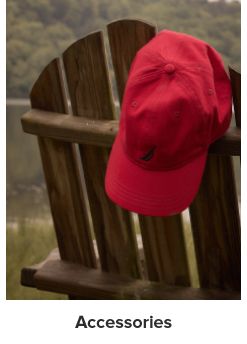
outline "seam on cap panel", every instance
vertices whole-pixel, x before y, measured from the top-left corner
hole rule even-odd
[[[199,126],[204,126],[206,123],[206,121],[203,115],[203,109],[201,105],[201,103],[199,103],[199,107],[197,101],[195,100],[199,97],[198,96],[195,92],[195,90],[191,87],[189,83],[186,79],[186,75],[180,74],[177,75],[182,79],[182,82],[179,84],[189,96],[191,100],[192,101],[196,111],[198,111],[198,115],[201,118],[201,125]],[[199,115],[200,114],[201,112],[201,115]],[[191,97],[192,95],[192,99]],[[206,141],[208,142],[208,140]],[[206,144],[208,145],[208,143]]]
[[[203,73],[205,73],[209,74],[213,79],[213,75],[212,71],[210,71],[207,67],[203,65],[203,68],[202,65],[198,66],[198,64],[194,66],[191,65],[187,65],[182,69],[186,71],[188,70],[189,71],[196,71],[194,72],[198,73],[198,71],[203,71]]]
[[[138,214],[142,214],[148,216],[168,216],[176,214],[181,212],[187,208],[188,206],[188,202],[185,203],[183,200],[182,205],[178,206],[178,204],[175,208],[171,209],[170,207],[170,209],[166,206],[165,212],[164,209],[164,203],[159,206],[154,206],[150,203],[148,207],[138,205],[138,206],[132,202],[129,202],[129,200],[124,199],[124,201],[129,203],[128,205],[124,204],[123,201],[118,195],[112,194],[111,190],[108,190],[109,195],[112,200],[112,201],[116,202],[119,206],[130,211],[134,212]],[[190,200],[189,204],[189,206],[191,202]],[[192,200],[193,202],[193,197]]]
[[[168,206],[165,204],[161,202],[158,205],[149,203],[148,205],[140,205],[133,202],[129,198],[127,199],[124,198],[124,201],[130,203],[127,206],[123,204],[123,199],[116,194],[112,193],[112,189],[108,190],[108,191],[114,201],[118,200],[117,201],[118,205],[122,204],[121,206],[128,209],[130,207],[129,206],[133,209],[129,209],[130,210],[138,213],[143,212],[147,213],[149,216],[156,216],[153,214],[153,215],[149,215],[150,211],[154,210],[154,214],[158,212],[161,216],[165,216],[164,213],[164,205],[166,209],[165,213],[168,214],[172,211],[172,213],[179,212],[186,208],[190,205],[193,200],[194,196],[189,201],[185,202],[183,198],[179,205],[176,205],[176,207]],[[139,210],[134,210],[137,206]]]
[[[134,194],[132,191],[122,184],[119,183],[117,179],[113,178],[111,178],[110,183],[114,184],[119,186],[119,189],[121,189],[123,193],[124,193],[129,196],[133,197],[133,199],[138,198],[139,200],[143,200],[145,202],[150,202],[148,201],[147,200],[147,195],[143,193],[136,192],[135,190]],[[169,200],[177,199],[177,193],[171,196],[171,194],[168,198],[167,196],[154,194],[152,192],[152,197],[154,198],[159,202],[165,199],[166,200],[171,201]],[[191,183],[184,183],[183,186],[184,184],[183,190],[185,194],[190,190],[191,190],[191,185],[194,185],[193,182]],[[181,191],[179,194],[181,195]]]
[[[149,198],[147,201],[147,196],[143,199],[136,197],[132,194],[128,194],[122,191],[121,192],[122,196],[112,190],[115,190],[113,184],[108,184],[108,190],[114,199],[118,199],[121,204],[123,200],[129,203],[132,208],[138,206],[139,210],[150,211],[150,209],[157,210],[162,210],[165,206],[167,214],[170,210],[174,211],[181,208],[186,209],[191,203],[196,195],[200,186],[200,181],[197,186],[193,191],[188,203],[187,196],[187,190],[183,193],[181,198],[181,191],[178,198],[173,198],[172,201],[166,197],[167,198],[157,199]],[[120,184],[114,184],[118,187]],[[142,203],[142,205],[136,204],[136,203]],[[173,209],[175,205],[175,210]],[[166,203],[169,202],[169,205]]]
[[[191,86],[191,89],[189,83],[186,79],[186,74],[179,74],[180,78],[182,78],[182,79],[187,86],[186,88],[185,86],[185,91],[188,92],[189,88],[190,88],[193,94],[193,103],[195,107],[198,111],[199,115],[201,113],[200,117],[202,121],[202,125],[205,126],[207,125],[207,122],[205,118],[204,119],[203,111],[204,113],[203,108],[200,102],[199,103],[199,104],[194,100],[198,98],[198,96],[195,91]],[[204,133],[205,137],[206,144],[208,147],[209,143],[209,134],[210,128],[207,129],[209,129],[208,132]],[[182,83],[181,85],[183,85]]]
[[[167,83],[162,84],[163,80],[163,77],[161,77],[158,81],[158,85],[157,85],[155,90],[151,93],[154,94],[155,94],[158,87],[159,89],[159,96],[155,98],[155,102],[154,105],[155,109],[157,107],[157,103],[160,98],[162,95],[162,90],[164,85],[167,86]],[[142,142],[140,136],[138,141],[137,139],[136,149],[139,151],[141,151],[141,144]],[[148,121],[143,119],[143,124],[141,129],[145,131],[146,131],[147,128],[146,121]],[[131,113],[131,110],[129,111],[130,104],[129,103],[127,107],[126,105],[127,111],[127,112]],[[153,145],[157,145],[154,141],[152,144]],[[155,110],[152,111],[155,112]],[[125,129],[126,131],[126,128]]]
[[[133,193],[130,194],[126,193],[122,190],[121,192],[120,190],[121,196],[121,198],[124,197],[124,199],[130,203],[135,204],[140,202],[142,203],[142,207],[147,207],[147,208],[151,206],[157,208],[165,207],[163,206],[166,205],[166,208],[173,208],[178,202],[181,203],[181,198],[183,201],[186,197],[188,193],[186,191],[181,197],[181,191],[180,193],[180,197],[175,197],[171,199],[164,197],[162,199],[158,200],[159,199],[150,198],[144,197],[146,198],[135,197]],[[196,194],[197,188],[196,190],[192,195]],[[169,205],[167,203],[168,201]]]
[[[165,58],[168,59],[172,60],[176,62],[176,59],[174,59],[174,56],[177,56],[180,48],[181,48],[181,46],[183,42],[183,40],[180,40],[178,45],[175,51],[172,55],[173,55],[172,57],[170,53],[169,55],[169,50],[167,54],[167,48],[164,44],[160,52],[158,53],[160,54],[162,54],[164,60],[164,57],[163,55],[165,55]]]
[[[209,122],[209,127],[207,128],[205,140],[206,140],[207,145],[208,147],[211,141],[210,140],[211,133],[212,120],[212,118]],[[204,125],[207,127],[208,124],[205,118],[204,119],[204,115],[202,115],[202,118],[204,122]],[[200,104],[200,107],[203,113],[203,108],[201,104],[202,103],[198,103]],[[213,112],[213,109],[211,105],[211,101],[210,103],[211,109]],[[216,96],[214,95],[215,99],[216,98],[218,104],[218,100]],[[183,77],[186,78],[186,74],[184,74]],[[213,85],[215,88],[214,82]],[[213,75],[212,76],[213,78]]]
[[[144,56],[148,59],[150,63],[155,65],[160,66],[163,64],[163,60],[162,58],[160,59],[158,58],[157,60],[157,53],[155,50],[155,57],[152,53],[153,51],[154,50],[148,47],[145,49],[148,51],[143,51],[142,54]],[[159,63],[157,65],[157,62],[161,62]],[[146,44],[149,44],[150,40],[149,42]],[[159,54],[158,57],[160,57]]]
[[[164,75],[162,74],[166,73],[163,69],[163,65],[159,67],[158,66],[156,70],[146,74],[142,75],[142,73],[137,74],[135,77],[133,75],[133,81],[131,80],[129,81],[128,88],[132,88],[138,86],[139,86],[140,82],[144,80],[152,80],[153,77],[156,77],[156,75]]]
[[[199,111],[203,112],[203,109],[200,102],[199,103],[199,108],[198,105],[195,101],[198,97],[198,96],[195,92],[195,91],[190,85],[186,79],[186,76],[184,74],[180,73],[178,73],[178,75],[183,81],[186,85],[185,85],[184,89],[191,98],[191,94],[192,95],[192,99],[194,99],[193,102],[195,106]],[[192,94],[190,93],[189,95],[189,90],[193,91],[192,92]],[[202,115],[203,121],[204,119]]]
[[[165,78],[165,81],[164,79],[164,75],[162,75],[162,77],[160,79],[156,89],[154,92],[156,94],[157,91],[159,93],[155,99],[155,104],[154,102],[153,106],[154,107],[151,113],[157,113],[157,108],[160,100],[163,95],[164,97],[164,91],[169,87],[170,79],[171,78]],[[143,128],[147,130],[147,132],[150,124],[149,116],[147,119],[148,121],[148,125],[145,120],[145,122]],[[152,144],[157,146],[158,147],[160,143],[157,139],[158,138],[154,138],[158,141],[152,143]],[[157,89],[158,87],[158,91]]]

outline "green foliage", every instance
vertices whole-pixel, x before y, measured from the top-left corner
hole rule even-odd
[[[234,64],[240,67],[240,4],[236,2],[230,3],[219,2],[209,3],[205,0],[120,0],[116,1],[106,0],[24,0],[8,0],[7,7],[7,97],[27,97],[32,85],[45,65],[56,56],[60,54],[74,41],[95,30],[103,29],[108,22],[126,17],[142,19],[149,22],[157,24],[159,29],[167,28],[188,33],[205,40],[211,44],[222,54],[226,64]]]
[[[24,220],[11,225],[7,229],[7,289],[6,299],[66,299],[65,295],[51,293],[39,291],[35,289],[21,286],[20,281],[20,272],[23,267],[32,265],[40,262],[45,259],[50,252],[56,245],[53,227],[46,222],[42,223],[37,221],[29,222]]]

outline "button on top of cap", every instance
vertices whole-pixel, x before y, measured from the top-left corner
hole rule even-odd
[[[166,72],[166,73],[171,74],[175,71],[175,66],[174,65],[169,63],[170,64],[166,64],[164,68]]]

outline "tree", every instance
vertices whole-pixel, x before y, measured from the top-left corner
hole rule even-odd
[[[110,21],[125,17],[138,18],[157,24],[159,29],[169,28],[173,30],[186,32],[206,41],[211,44],[223,54],[225,61],[240,66],[240,4],[236,2],[210,2],[203,0],[122,0],[115,1],[107,0],[26,0],[7,0],[7,97],[27,97],[32,85],[42,68],[54,57],[60,55],[68,45],[92,31],[104,29],[105,24]]]

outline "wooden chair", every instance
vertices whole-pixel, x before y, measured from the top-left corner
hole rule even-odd
[[[69,295],[70,299],[240,299],[240,223],[232,160],[232,155],[240,156],[240,73],[229,67],[233,91],[233,97],[236,121],[236,127],[232,128],[219,140],[211,146],[203,179],[198,195],[189,209],[200,284],[200,288],[192,288],[190,279],[181,214],[168,217],[159,217],[137,216],[143,245],[143,249],[138,249],[133,214],[118,207],[109,200],[104,191],[104,175],[111,146],[118,129],[117,112],[113,98],[102,30],[89,34],[68,47],[61,58],[56,58],[47,65],[38,78],[30,93],[31,109],[21,117],[23,131],[37,136],[43,167],[58,246],[58,250],[54,250],[45,261],[37,265],[23,268],[21,272],[21,281],[22,285]],[[136,52],[157,33],[156,26],[137,20],[122,19],[111,23],[106,27],[120,105],[122,100],[126,80],[131,62]]]

